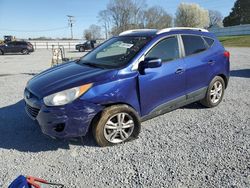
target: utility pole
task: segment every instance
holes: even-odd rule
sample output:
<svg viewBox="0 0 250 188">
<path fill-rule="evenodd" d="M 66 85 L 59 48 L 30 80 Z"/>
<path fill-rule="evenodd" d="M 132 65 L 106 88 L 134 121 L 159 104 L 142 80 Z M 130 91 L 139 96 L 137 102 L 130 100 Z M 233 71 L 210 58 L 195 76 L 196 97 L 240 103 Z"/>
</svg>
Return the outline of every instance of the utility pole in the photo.
<svg viewBox="0 0 250 188">
<path fill-rule="evenodd" d="M 71 29 L 71 39 L 73 39 L 73 23 L 75 22 L 74 17 L 75 16 L 67 15 L 68 19 L 68 24 Z"/>
</svg>

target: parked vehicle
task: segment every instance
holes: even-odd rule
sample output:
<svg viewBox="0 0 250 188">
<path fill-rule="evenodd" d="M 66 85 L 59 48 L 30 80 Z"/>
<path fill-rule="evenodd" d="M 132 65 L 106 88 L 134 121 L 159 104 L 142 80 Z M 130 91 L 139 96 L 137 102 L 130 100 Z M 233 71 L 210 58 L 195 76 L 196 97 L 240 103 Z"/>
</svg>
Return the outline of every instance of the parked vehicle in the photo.
<svg viewBox="0 0 250 188">
<path fill-rule="evenodd" d="M 92 50 L 95 46 L 96 41 L 94 40 L 89 40 L 91 41 L 87 41 L 83 43 L 79 44 L 78 43 L 75 47 L 76 51 L 77 49 L 79 52 L 83 52 L 87 50 Z"/>
<path fill-rule="evenodd" d="M 91 129 L 97 143 L 101 146 L 110 146 L 136 138 L 140 132 L 141 122 L 194 102 L 199 101 L 206 107 L 215 107 L 221 102 L 229 79 L 229 54 L 213 34 L 204 29 L 188 28 L 168 28 L 161 30 L 130 30 L 108 40 L 77 61 L 72 61 L 47 70 L 39 74 L 30 80 L 25 88 L 24 97 L 26 104 L 26 111 L 31 118 L 38 121 L 43 133 L 56 138 L 61 138 L 83 136 Z"/>
<path fill-rule="evenodd" d="M 7 44 L 0 45 L 0 54 L 3 55 L 6 53 L 16 53 L 29 54 L 29 53 L 34 51 L 33 45 L 31 43 L 23 41 L 13 41 L 6 43 Z"/>
</svg>

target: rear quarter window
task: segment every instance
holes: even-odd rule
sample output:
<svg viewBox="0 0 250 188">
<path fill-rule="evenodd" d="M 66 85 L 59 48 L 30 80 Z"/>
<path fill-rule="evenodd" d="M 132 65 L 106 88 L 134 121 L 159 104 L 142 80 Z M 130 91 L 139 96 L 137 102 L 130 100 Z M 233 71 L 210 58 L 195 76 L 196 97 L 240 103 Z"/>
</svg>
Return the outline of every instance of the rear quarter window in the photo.
<svg viewBox="0 0 250 188">
<path fill-rule="evenodd" d="M 187 56 L 199 53 L 200 52 L 204 51 L 208 48 L 207 47 L 204 40 L 201 38 L 203 37 L 191 35 L 182 35 L 182 38 L 185 50 L 185 55 Z"/>
<path fill-rule="evenodd" d="M 214 40 L 212 39 L 207 37 L 203 37 L 206 42 L 210 48 L 213 44 L 214 42 Z"/>
</svg>

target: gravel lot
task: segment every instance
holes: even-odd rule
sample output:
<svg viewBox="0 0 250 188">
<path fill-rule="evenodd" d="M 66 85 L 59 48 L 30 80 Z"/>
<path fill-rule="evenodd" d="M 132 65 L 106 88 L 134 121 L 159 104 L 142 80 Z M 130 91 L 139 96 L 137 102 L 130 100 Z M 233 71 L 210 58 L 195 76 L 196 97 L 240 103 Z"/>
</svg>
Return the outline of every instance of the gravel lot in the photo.
<svg viewBox="0 0 250 188">
<path fill-rule="evenodd" d="M 178 187 L 250 187 L 250 62 L 250 48 L 229 48 L 231 55 L 231 75 L 230 82 L 223 101 L 218 107 L 211 109 L 204 108 L 197 103 L 189 105 L 143 123 L 142 131 L 138 140 L 112 147 L 102 148 L 96 146 L 94 141 L 90 134 L 82 140 L 53 140 L 43 135 L 36 124 L 25 115 L 22 97 L 26 82 L 35 74 L 49 67 L 51 58 L 51 51 L 43 50 L 38 50 L 30 55 L 8 55 L 0 56 L 0 187 L 5 187 L 20 174 L 37 176 L 55 182 L 63 183 L 68 187 Z M 74 52 L 68 52 L 67 57 L 79 57 L 82 53 Z"/>
</svg>

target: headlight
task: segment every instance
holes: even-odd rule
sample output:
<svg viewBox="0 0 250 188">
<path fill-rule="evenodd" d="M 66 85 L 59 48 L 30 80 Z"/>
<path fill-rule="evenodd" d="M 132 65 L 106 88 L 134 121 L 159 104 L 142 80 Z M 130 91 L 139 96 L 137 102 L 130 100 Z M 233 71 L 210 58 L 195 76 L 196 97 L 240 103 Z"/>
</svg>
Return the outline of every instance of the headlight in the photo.
<svg viewBox="0 0 250 188">
<path fill-rule="evenodd" d="M 92 85 L 92 83 L 81 86 L 77 87 L 76 87 L 69 89 L 44 97 L 43 100 L 45 104 L 45 105 L 50 106 L 58 106 L 67 104 L 73 101 L 87 91 Z"/>
</svg>

